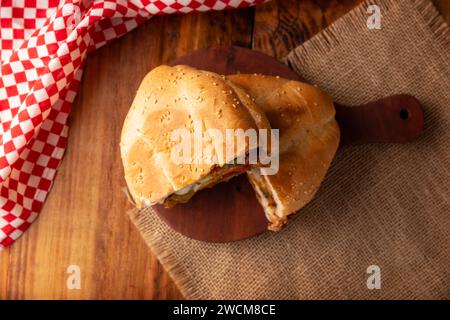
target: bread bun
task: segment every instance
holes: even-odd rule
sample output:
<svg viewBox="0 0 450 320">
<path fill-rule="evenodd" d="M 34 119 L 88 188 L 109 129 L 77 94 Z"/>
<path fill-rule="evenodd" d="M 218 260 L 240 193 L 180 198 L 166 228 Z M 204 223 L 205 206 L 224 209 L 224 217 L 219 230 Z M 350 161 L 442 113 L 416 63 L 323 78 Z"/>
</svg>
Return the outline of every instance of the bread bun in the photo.
<svg viewBox="0 0 450 320">
<path fill-rule="evenodd" d="M 280 130 L 280 152 L 279 171 L 276 175 L 262 176 L 258 168 L 248 173 L 249 179 L 256 192 L 270 222 L 269 229 L 278 230 L 287 222 L 287 216 L 296 212 L 312 200 L 325 176 L 339 145 L 340 133 L 338 125 L 335 119 L 335 109 L 331 97 L 315 86 L 300 82 L 274 77 L 259 75 L 247 75 L 241 74 L 226 77 L 253 97 L 256 103 L 266 114 L 272 127 Z"/>
<path fill-rule="evenodd" d="M 141 84 L 123 125 L 120 146 L 126 181 L 131 195 L 138 207 L 162 201 L 171 194 L 192 184 L 208 175 L 213 168 L 229 163 L 234 158 L 229 158 L 225 150 L 225 141 L 209 135 L 205 132 L 211 128 L 217 129 L 225 135 L 225 129 L 248 129 L 271 128 L 263 112 L 255 105 L 243 90 L 225 78 L 214 73 L 203 71 L 180 65 L 175 67 L 159 66 L 146 75 Z M 207 162 L 212 159 L 194 158 L 190 164 L 181 164 L 171 161 L 171 153 L 176 144 L 170 136 L 175 129 L 186 129 L 193 134 L 195 125 L 200 123 L 201 137 L 204 150 L 209 148 L 216 159 L 214 163 Z M 258 147 L 257 143 L 246 142 L 238 145 L 236 150 L 238 155 Z"/>
</svg>

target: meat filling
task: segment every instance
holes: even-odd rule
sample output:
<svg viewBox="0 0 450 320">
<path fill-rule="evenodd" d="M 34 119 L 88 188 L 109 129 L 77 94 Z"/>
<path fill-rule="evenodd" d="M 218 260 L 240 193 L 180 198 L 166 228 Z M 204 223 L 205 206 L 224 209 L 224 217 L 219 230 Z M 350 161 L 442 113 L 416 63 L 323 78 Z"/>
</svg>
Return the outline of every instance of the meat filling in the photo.
<svg viewBox="0 0 450 320">
<path fill-rule="evenodd" d="M 266 181 L 260 174 L 258 170 L 254 170 L 248 173 L 248 177 L 250 182 L 256 191 L 256 193 L 258 200 L 263 207 L 266 214 L 266 216 L 269 221 L 268 229 L 274 231 L 279 231 L 287 222 L 287 218 L 280 216 L 279 212 L 282 208 L 279 208 L 271 191 Z"/>
<path fill-rule="evenodd" d="M 190 185 L 174 193 L 168 197 L 164 200 L 163 205 L 167 208 L 172 207 L 179 203 L 185 203 L 189 201 L 197 191 L 207 188 L 211 188 L 218 183 L 226 181 L 251 169 L 251 165 L 246 165 L 226 164 L 221 167 L 217 166 L 213 169 L 209 175 Z"/>
<path fill-rule="evenodd" d="M 262 178 L 261 177 L 261 176 L 258 177 L 253 174 L 249 174 L 248 177 L 250 181 L 250 182 L 254 187 L 257 190 L 256 195 L 260 203 L 264 203 L 268 208 L 270 210 L 274 213 L 276 212 L 276 203 L 271 193 L 268 189 L 266 184 Z"/>
</svg>

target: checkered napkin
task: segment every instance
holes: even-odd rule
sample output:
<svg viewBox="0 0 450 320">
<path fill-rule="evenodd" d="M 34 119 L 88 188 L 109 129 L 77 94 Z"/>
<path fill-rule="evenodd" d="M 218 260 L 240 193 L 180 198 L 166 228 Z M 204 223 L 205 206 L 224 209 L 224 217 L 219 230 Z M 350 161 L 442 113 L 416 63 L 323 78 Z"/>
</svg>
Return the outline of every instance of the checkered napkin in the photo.
<svg viewBox="0 0 450 320">
<path fill-rule="evenodd" d="M 68 133 L 67 119 L 79 85 L 85 60 L 88 53 L 119 37 L 143 23 L 153 15 L 178 13 L 201 12 L 212 10 L 232 9 L 261 3 L 268 0 L 137 0 L 127 1 L 117 0 L 79 1 L 39 0 L 0 0 L 0 55 L 1 60 L 0 83 L 0 250 L 14 242 L 26 230 L 39 214 L 51 186 L 66 146 Z"/>
</svg>

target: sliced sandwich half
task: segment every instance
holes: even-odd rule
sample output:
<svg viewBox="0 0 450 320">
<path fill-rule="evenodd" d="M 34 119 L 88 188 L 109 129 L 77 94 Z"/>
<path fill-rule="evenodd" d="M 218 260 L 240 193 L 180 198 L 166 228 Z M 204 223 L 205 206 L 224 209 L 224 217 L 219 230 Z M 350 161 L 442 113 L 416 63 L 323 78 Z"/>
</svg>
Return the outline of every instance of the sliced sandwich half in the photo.
<svg viewBox="0 0 450 320">
<path fill-rule="evenodd" d="M 308 84 L 270 76 L 241 74 L 228 76 L 231 81 L 245 90 L 265 113 L 273 129 L 280 129 L 280 146 L 279 171 L 274 175 L 261 175 L 261 168 L 255 168 L 247 175 L 270 222 L 269 229 L 278 231 L 287 221 L 288 216 L 296 212 L 312 200 L 325 176 L 339 145 L 340 133 L 338 125 L 335 119 L 335 109 L 331 97 L 317 87 Z"/>
<path fill-rule="evenodd" d="M 231 149 L 225 138 L 227 130 L 270 129 L 270 125 L 264 114 L 247 95 L 243 90 L 225 78 L 216 74 L 183 66 L 161 66 L 152 70 L 144 79 L 141 84 L 123 125 L 120 148 L 128 190 L 138 208 L 159 203 L 167 207 L 186 202 L 199 190 L 210 187 L 218 183 L 250 170 L 253 164 L 244 160 L 251 151 L 258 149 L 258 140 L 234 138 L 233 152 L 226 152 Z M 175 132 L 189 133 L 189 142 Z M 181 157 L 188 161 L 179 162 Z"/>
</svg>

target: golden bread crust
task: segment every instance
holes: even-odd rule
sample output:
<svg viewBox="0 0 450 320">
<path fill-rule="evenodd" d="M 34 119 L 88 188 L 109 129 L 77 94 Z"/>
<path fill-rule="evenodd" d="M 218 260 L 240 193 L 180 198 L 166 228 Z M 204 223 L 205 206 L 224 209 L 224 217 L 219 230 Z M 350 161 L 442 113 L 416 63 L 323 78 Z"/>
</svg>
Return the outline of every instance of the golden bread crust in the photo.
<svg viewBox="0 0 450 320">
<path fill-rule="evenodd" d="M 233 160 L 228 158 L 223 139 L 218 139 L 213 135 L 206 134 L 206 130 L 213 128 L 225 134 L 226 129 L 249 129 L 270 128 L 267 118 L 239 87 L 235 86 L 223 77 L 213 73 L 194 69 L 189 66 L 160 66 L 154 69 L 145 76 L 124 122 L 121 136 L 120 149 L 127 183 L 130 193 L 138 207 L 160 201 L 172 193 L 185 187 L 206 176 L 217 165 L 222 165 Z M 172 132 L 177 129 L 185 129 L 193 134 L 196 123 L 199 124 L 202 135 L 203 150 L 208 149 L 212 151 L 212 155 L 217 157 L 215 163 L 205 163 L 207 159 L 196 159 L 200 163 L 180 164 L 171 161 L 171 153 L 176 144 L 171 138 Z M 237 154 L 240 155 L 258 146 L 245 141 L 245 143 L 238 146 Z M 195 145 L 192 140 L 192 150 Z"/>
<path fill-rule="evenodd" d="M 231 81 L 245 90 L 249 95 L 253 97 L 258 106 L 266 113 L 272 128 L 280 130 L 280 155 L 279 170 L 277 174 L 269 176 L 261 176 L 265 185 L 272 194 L 277 207 L 277 213 L 270 210 L 265 206 L 267 216 L 271 223 L 270 229 L 276 230 L 285 224 L 287 216 L 296 212 L 312 200 L 325 176 L 339 145 L 340 133 L 338 125 L 335 119 L 335 110 L 332 98 L 315 86 L 295 81 L 270 76 L 241 74 L 228 76 Z M 252 185 L 256 188 L 254 181 L 258 178 L 252 172 L 248 172 Z"/>
</svg>

